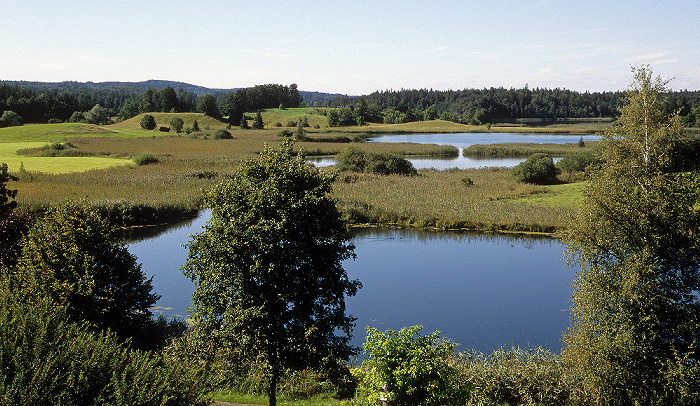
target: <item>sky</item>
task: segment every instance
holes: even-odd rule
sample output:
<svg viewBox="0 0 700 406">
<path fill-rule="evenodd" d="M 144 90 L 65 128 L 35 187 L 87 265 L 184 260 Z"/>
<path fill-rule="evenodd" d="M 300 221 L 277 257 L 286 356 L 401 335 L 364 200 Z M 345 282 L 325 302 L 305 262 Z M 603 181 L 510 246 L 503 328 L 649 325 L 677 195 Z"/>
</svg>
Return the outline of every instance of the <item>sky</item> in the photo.
<svg viewBox="0 0 700 406">
<path fill-rule="evenodd" d="M 359 95 L 381 90 L 419 89 L 452 90 L 495 87 L 514 88 L 564 88 L 579 91 L 611 91 L 628 89 L 632 78 L 631 67 L 648 63 L 656 76 L 671 80 L 668 86 L 674 90 L 700 90 L 700 37 L 698 27 L 700 1 L 694 0 L 460 0 L 411 0 L 301 1 L 259 0 L 242 2 L 217 0 L 179 1 L 125 0 L 114 2 L 72 0 L 68 2 L 0 0 L 0 80 L 105 82 L 116 81 L 172 80 L 213 88 L 235 88 L 266 84 L 297 84 L 300 90 Z"/>
</svg>

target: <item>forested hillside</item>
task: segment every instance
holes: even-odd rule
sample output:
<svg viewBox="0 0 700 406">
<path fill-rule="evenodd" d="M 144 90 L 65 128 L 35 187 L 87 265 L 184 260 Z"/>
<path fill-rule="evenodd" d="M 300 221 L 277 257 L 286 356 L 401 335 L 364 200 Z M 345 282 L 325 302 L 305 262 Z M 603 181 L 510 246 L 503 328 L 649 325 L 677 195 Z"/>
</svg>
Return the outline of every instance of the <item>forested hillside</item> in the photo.
<svg viewBox="0 0 700 406">
<path fill-rule="evenodd" d="M 337 107 L 328 112 L 329 126 L 361 125 L 367 122 L 399 123 L 436 119 L 473 124 L 508 122 L 519 122 L 529 124 L 544 124 L 575 119 L 610 119 L 617 116 L 623 101 L 624 92 L 579 92 L 563 89 L 524 88 L 520 89 L 490 88 L 440 91 L 430 89 L 377 91 L 365 96 L 347 96 L 317 92 L 300 92 L 295 84 L 288 85 L 268 84 L 236 89 L 211 89 L 179 82 L 152 80 L 138 83 L 124 82 L 81 83 L 77 82 L 47 83 L 43 82 L 0 82 L 0 111 L 14 111 L 25 123 L 37 123 L 53 121 L 80 121 L 92 116 L 87 113 L 99 105 L 105 116 L 123 120 L 144 112 L 158 111 L 191 112 L 202 112 L 215 117 L 226 117 L 230 123 L 238 125 L 244 113 L 274 107 Z M 677 91 L 668 93 L 668 101 L 664 107 L 667 113 L 679 111 L 687 126 L 700 126 L 700 91 Z"/>
</svg>

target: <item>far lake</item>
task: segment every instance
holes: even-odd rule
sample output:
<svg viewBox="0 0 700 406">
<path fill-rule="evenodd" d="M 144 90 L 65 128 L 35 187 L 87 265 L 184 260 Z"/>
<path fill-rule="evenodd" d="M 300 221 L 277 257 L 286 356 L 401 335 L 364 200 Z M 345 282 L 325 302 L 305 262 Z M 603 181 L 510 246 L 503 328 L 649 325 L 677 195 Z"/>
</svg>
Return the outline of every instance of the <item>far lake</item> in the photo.
<svg viewBox="0 0 700 406">
<path fill-rule="evenodd" d="M 523 161 L 523 158 L 482 158 L 466 157 L 462 155 L 463 149 L 475 144 L 514 143 L 577 143 L 581 137 L 585 141 L 595 141 L 601 138 L 597 135 L 536 134 L 506 133 L 460 133 L 456 134 L 416 134 L 384 135 L 371 138 L 370 142 L 405 143 L 413 143 L 447 145 L 451 145 L 459 148 L 459 156 L 443 158 L 427 157 L 409 158 L 416 169 L 432 168 L 439 169 L 457 168 L 464 169 L 495 166 L 504 167 L 512 167 Z M 333 157 L 309 157 L 308 161 L 318 166 L 327 166 L 335 164 Z"/>
<path fill-rule="evenodd" d="M 364 286 L 355 297 L 346 299 L 348 312 L 358 318 L 353 344 L 359 346 L 364 342 L 366 325 L 383 330 L 423 324 L 425 334 L 437 330 L 459 343 L 461 350 L 473 349 L 489 351 L 504 345 L 528 348 L 539 346 L 555 351 L 561 350 L 560 338 L 569 323 L 567 310 L 574 270 L 567 268 L 562 260 L 563 247 L 557 240 L 539 237 L 374 228 L 354 230 L 357 259 L 345 261 L 344 265 L 350 279 L 359 279 Z M 179 270 L 188 253 L 181 245 L 188 242 L 190 233 L 201 232 L 207 213 L 196 219 L 152 238 L 129 244 L 129 250 L 137 256 L 148 276 L 153 276 L 154 291 L 163 296 L 156 305 L 166 308 L 164 314 L 186 316 L 194 286 Z"/>
</svg>

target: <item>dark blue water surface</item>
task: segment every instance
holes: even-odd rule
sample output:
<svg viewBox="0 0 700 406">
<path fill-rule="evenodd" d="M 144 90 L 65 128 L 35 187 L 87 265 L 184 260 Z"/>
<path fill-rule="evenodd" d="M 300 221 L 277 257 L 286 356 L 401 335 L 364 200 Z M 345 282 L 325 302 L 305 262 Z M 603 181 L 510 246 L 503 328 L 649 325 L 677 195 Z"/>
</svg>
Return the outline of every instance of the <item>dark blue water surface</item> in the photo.
<svg viewBox="0 0 700 406">
<path fill-rule="evenodd" d="M 355 297 L 346 299 L 348 312 L 358 318 L 353 343 L 359 346 L 365 341 L 365 326 L 397 330 L 406 326 L 423 324 L 425 334 L 437 330 L 460 344 L 460 349 L 492 350 L 506 344 L 527 348 L 542 346 L 553 351 L 561 350 L 560 338 L 569 322 L 567 310 L 574 272 L 562 262 L 563 246 L 556 240 L 539 237 L 374 228 L 354 230 L 357 259 L 345 261 L 344 265 L 350 279 L 359 279 L 364 286 Z M 154 291 L 163 296 L 157 304 L 166 315 L 186 316 L 194 286 L 179 270 L 188 253 L 181 245 L 187 242 L 191 233 L 199 232 L 209 214 L 205 213 L 199 218 L 178 228 L 171 229 L 155 237 L 130 244 L 128 249 L 137 256 L 148 276 L 153 276 Z"/>
</svg>

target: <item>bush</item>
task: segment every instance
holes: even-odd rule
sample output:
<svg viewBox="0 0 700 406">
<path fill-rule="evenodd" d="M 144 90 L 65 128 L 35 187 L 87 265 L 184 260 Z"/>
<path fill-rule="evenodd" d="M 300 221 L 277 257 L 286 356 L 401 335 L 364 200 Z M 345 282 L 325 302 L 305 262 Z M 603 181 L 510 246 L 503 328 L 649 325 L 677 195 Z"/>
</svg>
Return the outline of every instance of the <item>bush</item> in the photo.
<svg viewBox="0 0 700 406">
<path fill-rule="evenodd" d="M 278 121 L 274 123 L 273 126 L 276 127 L 281 127 L 283 126 L 281 122 Z"/>
<path fill-rule="evenodd" d="M 153 154 L 149 152 L 144 152 L 140 154 L 139 154 L 132 158 L 132 159 L 138 166 L 147 165 L 159 162 L 158 158 Z"/>
<path fill-rule="evenodd" d="M 140 125 L 143 129 L 148 130 L 152 130 L 156 128 L 156 122 L 154 116 L 149 114 L 145 114 L 140 121 Z"/>
<path fill-rule="evenodd" d="M 336 168 L 340 171 L 348 171 L 373 173 L 383 175 L 396 174 L 412 176 L 417 174 L 417 171 L 409 161 L 397 155 L 389 153 L 367 153 L 353 146 L 347 146 L 341 153 L 336 156 Z"/>
<path fill-rule="evenodd" d="M 182 132 L 183 127 L 184 125 L 184 121 L 181 117 L 177 116 L 173 116 L 169 119 L 169 123 L 172 129 L 173 128 L 178 133 Z"/>
<path fill-rule="evenodd" d="M 545 154 L 541 153 L 537 153 L 532 155 L 525 161 L 513 168 L 512 173 L 517 181 L 526 183 L 541 184 L 553 183 L 556 179 L 558 171 L 553 162 L 552 158 Z"/>
<path fill-rule="evenodd" d="M 43 296 L 36 297 L 10 290 L 7 282 L 3 280 L 0 292 L 0 372 L 0 399 L 2 404 L 71 405 L 108 404 L 151 405 L 155 404 L 180 405 L 201 404 L 207 389 L 200 369 L 185 361 L 171 362 L 162 356 L 138 351 L 130 351 L 119 344 L 116 335 L 110 332 L 95 334 L 91 333 L 85 324 L 71 323 L 64 307 Z"/>
<path fill-rule="evenodd" d="M 599 159 L 593 152 L 588 152 L 584 153 L 570 153 L 565 155 L 555 166 L 563 173 L 580 172 L 584 172 L 589 165 L 597 164 L 601 161 Z"/>
<path fill-rule="evenodd" d="M 455 344 L 443 338 L 439 331 L 426 336 L 420 335 L 421 326 L 406 327 L 397 332 L 390 330 L 383 333 L 373 328 L 367 327 L 367 339 L 363 349 L 367 357 L 360 368 L 353 371 L 360 379 L 356 397 L 350 403 L 357 405 L 370 405 L 379 404 L 380 400 L 389 400 L 393 406 L 441 406 L 462 403 L 467 392 L 453 385 L 458 372 L 448 361 L 454 357 Z"/>
<path fill-rule="evenodd" d="M 15 112 L 10 110 L 5 110 L 0 117 L 0 127 L 20 126 L 23 125 L 23 121 L 21 117 Z"/>
<path fill-rule="evenodd" d="M 286 127 L 296 127 L 297 125 L 297 121 L 292 120 L 289 120 L 288 122 L 287 120 Z"/>
<path fill-rule="evenodd" d="M 292 137 L 294 134 L 291 130 L 285 129 L 280 131 L 277 134 L 277 136 L 282 137 Z"/>
<path fill-rule="evenodd" d="M 63 121 L 57 118 L 52 118 L 48 120 L 48 124 L 56 124 L 63 123 Z"/>
<path fill-rule="evenodd" d="M 213 138 L 216 139 L 233 139 L 232 135 L 229 131 L 222 129 L 218 129 L 220 130 L 216 130 L 213 134 Z"/>
</svg>

